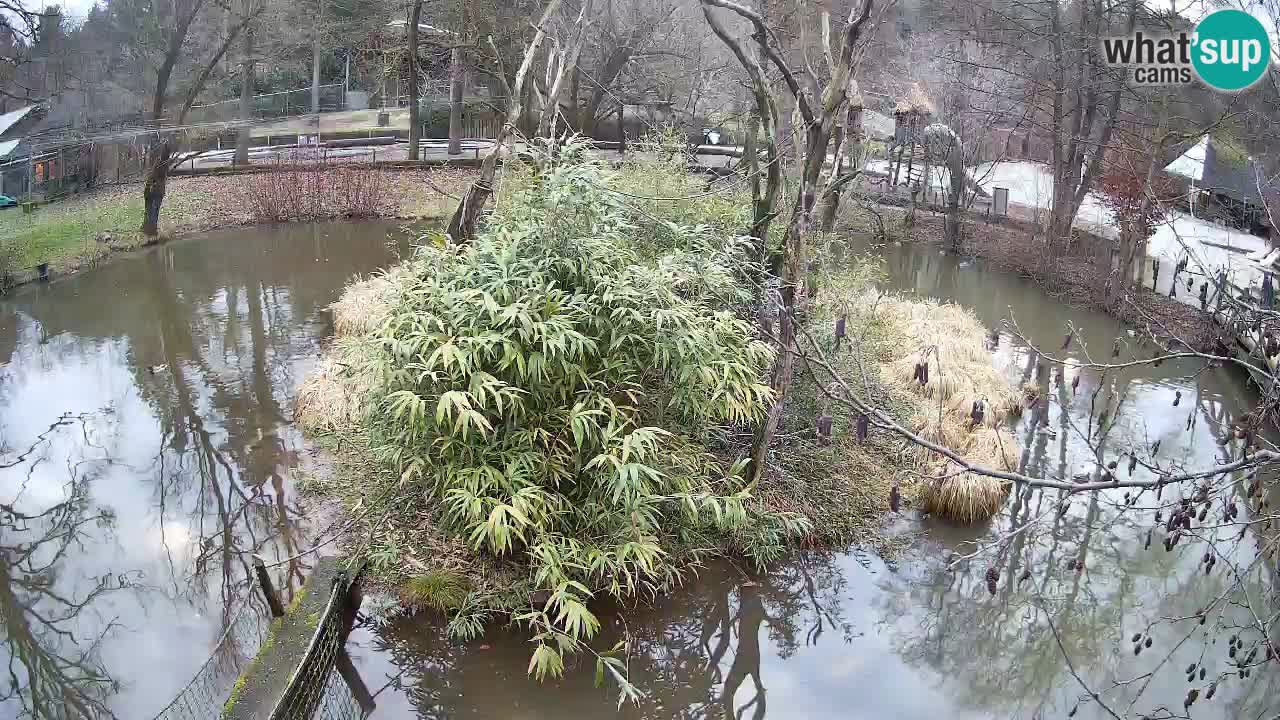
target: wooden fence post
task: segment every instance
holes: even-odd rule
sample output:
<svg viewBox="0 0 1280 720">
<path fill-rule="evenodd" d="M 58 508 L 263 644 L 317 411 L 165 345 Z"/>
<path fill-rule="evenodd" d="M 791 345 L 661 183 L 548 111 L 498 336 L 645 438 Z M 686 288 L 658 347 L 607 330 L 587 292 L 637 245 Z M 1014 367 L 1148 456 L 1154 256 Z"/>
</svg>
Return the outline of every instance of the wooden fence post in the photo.
<svg viewBox="0 0 1280 720">
<path fill-rule="evenodd" d="M 260 555 L 253 554 L 253 563 L 259 584 L 274 617 L 283 617 L 285 613 L 284 608 L 274 588 L 263 559 Z"/>
</svg>

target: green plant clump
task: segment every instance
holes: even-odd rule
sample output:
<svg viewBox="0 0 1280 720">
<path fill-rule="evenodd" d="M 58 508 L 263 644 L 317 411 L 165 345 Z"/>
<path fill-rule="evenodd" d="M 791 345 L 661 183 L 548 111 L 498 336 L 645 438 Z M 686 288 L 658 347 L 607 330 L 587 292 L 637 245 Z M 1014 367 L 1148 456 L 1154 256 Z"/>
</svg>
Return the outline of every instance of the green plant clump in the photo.
<svg viewBox="0 0 1280 720">
<path fill-rule="evenodd" d="M 539 678 L 561 672 L 564 653 L 583 648 L 600 626 L 587 604 L 601 592 L 621 600 L 651 596 L 675 586 L 692 559 L 732 546 L 762 562 L 777 556 L 788 539 L 808 531 L 808 523 L 794 515 L 757 510 L 739 463 L 731 465 L 708 449 L 724 426 L 758 421 L 771 393 L 763 381 L 773 352 L 732 309 L 751 298 L 738 280 L 746 245 L 713 236 L 711 229 L 669 222 L 664 228 L 672 249 L 648 260 L 632 246 L 637 218 L 608 186 L 614 177 L 570 146 L 558 162 L 525 174 L 518 188 L 507 192 L 481 235 L 466 247 L 431 246 L 418 251 L 394 309 L 378 333 L 375 364 L 381 387 L 372 412 L 375 450 L 409 484 L 437 503 L 439 524 L 464 537 L 474 551 L 527 564 L 530 584 L 548 599 L 514 615 L 534 632 L 535 652 L 529 669 Z M 480 625 L 457 617 L 451 626 L 472 635 Z M 479 610 L 465 602 L 461 613 Z"/>
</svg>

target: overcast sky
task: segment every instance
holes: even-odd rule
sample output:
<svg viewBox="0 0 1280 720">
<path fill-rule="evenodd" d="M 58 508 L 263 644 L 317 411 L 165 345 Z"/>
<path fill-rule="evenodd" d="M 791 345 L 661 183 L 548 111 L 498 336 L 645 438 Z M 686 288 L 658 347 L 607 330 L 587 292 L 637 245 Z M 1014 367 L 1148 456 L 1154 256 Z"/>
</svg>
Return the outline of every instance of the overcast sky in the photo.
<svg viewBox="0 0 1280 720">
<path fill-rule="evenodd" d="M 83 19 L 87 14 L 89 10 L 96 2 L 96 0 L 63 0 L 60 2 L 43 2 L 44 6 L 58 5 L 62 8 L 66 16 L 78 19 Z"/>
</svg>

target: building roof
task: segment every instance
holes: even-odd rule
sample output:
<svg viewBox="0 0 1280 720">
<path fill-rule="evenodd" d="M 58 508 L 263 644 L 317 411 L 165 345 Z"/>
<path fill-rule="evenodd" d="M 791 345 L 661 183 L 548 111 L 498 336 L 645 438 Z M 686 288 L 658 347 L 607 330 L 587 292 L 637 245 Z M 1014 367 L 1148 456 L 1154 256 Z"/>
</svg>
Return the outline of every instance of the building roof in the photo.
<svg viewBox="0 0 1280 720">
<path fill-rule="evenodd" d="M 0 114 L 0 136 L 2 136 L 11 128 L 16 125 L 39 106 L 37 105 L 29 105 L 4 114 Z"/>
<path fill-rule="evenodd" d="M 21 138 L 13 138 L 15 139 L 4 141 L 0 141 L 0 161 L 6 157 L 18 146 L 21 141 Z"/>
<path fill-rule="evenodd" d="M 1223 141 L 1206 134 L 1198 142 L 1165 166 L 1165 172 L 1193 180 L 1198 187 L 1224 195 L 1238 201 L 1256 204 L 1262 204 L 1262 195 L 1258 187 L 1267 176 L 1254 158 Z"/>
<path fill-rule="evenodd" d="M 1209 135 L 1205 135 L 1198 142 L 1168 164 L 1164 169 L 1168 173 L 1190 179 L 1198 183 L 1202 181 L 1209 139 Z"/>
</svg>

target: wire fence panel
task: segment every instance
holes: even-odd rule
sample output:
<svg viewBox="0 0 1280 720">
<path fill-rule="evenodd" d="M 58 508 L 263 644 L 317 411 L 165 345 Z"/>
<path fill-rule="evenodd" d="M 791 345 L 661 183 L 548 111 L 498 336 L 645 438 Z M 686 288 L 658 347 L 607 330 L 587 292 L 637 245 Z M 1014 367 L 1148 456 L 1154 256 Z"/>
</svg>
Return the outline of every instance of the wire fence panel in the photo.
<svg viewBox="0 0 1280 720">
<path fill-rule="evenodd" d="M 312 717 L 316 720 L 362 720 L 369 714 L 363 710 L 344 678 L 338 672 L 331 672 L 318 709 Z"/>
<path fill-rule="evenodd" d="M 241 608 L 214 647 L 209 657 L 192 679 L 164 709 L 154 716 L 153 720 L 207 720 L 220 716 L 224 705 L 237 680 L 256 655 L 264 640 L 267 626 L 256 613 Z"/>
<path fill-rule="evenodd" d="M 341 572 L 335 580 L 328 602 L 317 623 L 316 629 L 306 653 L 294 671 L 280 700 L 270 716 L 271 720 L 311 720 L 317 718 L 344 720 L 364 718 L 367 713 L 361 708 L 347 679 L 335 669 L 342 659 L 348 629 L 348 593 L 350 588 L 345 571 Z"/>
<path fill-rule="evenodd" d="M 284 91 L 254 95 L 250 104 L 254 120 L 265 120 L 307 114 L 312 110 L 311 87 L 307 87 Z M 238 97 L 204 105 L 192 106 L 187 118 L 192 122 L 224 122 L 241 119 Z M 329 84 L 319 86 L 320 112 L 329 112 L 341 110 L 345 107 L 345 87 L 341 84 Z"/>
</svg>

